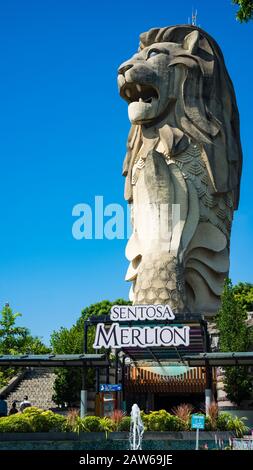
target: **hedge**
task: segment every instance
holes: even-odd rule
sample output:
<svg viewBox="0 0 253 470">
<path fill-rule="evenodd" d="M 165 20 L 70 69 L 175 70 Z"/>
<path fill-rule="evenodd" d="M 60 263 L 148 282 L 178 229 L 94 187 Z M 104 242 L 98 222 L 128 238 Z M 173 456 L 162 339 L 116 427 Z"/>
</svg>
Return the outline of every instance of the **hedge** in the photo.
<svg viewBox="0 0 253 470">
<path fill-rule="evenodd" d="M 9 416 L 0 418 L 0 433 L 9 432 L 17 432 L 21 433 L 58 431 L 63 432 L 104 432 L 123 431 L 128 432 L 130 429 L 130 416 L 123 416 L 121 420 L 117 423 L 112 419 L 108 417 L 101 418 L 94 416 L 88 416 L 81 418 L 77 415 L 71 420 L 64 416 L 49 411 L 45 411 L 34 407 L 29 407 L 24 410 L 24 412 Z M 141 412 L 143 422 L 145 431 L 156 431 L 160 432 L 171 431 L 185 431 L 187 427 L 185 422 L 177 416 L 171 414 L 164 410 L 154 411 L 148 414 Z M 226 413 L 220 413 L 217 419 L 216 429 L 211 428 L 210 419 L 206 416 L 206 430 L 228 431 L 232 431 L 239 437 L 246 433 L 248 429 L 243 420 Z"/>
</svg>

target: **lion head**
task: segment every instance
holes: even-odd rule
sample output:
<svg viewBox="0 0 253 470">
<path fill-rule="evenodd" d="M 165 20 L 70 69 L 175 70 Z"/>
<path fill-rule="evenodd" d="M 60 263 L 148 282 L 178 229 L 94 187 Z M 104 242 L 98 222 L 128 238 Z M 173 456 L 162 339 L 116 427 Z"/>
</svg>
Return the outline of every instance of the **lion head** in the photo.
<svg viewBox="0 0 253 470">
<path fill-rule="evenodd" d="M 123 174 L 127 176 L 126 187 L 126 198 L 131 201 L 131 170 L 137 154 L 142 145 L 144 129 L 160 127 L 165 121 L 172 128 L 180 131 L 189 139 L 200 143 L 205 149 L 210 174 L 213 184 L 213 192 L 217 194 L 226 193 L 232 190 L 234 197 L 234 209 L 238 206 L 242 154 L 241 150 L 239 128 L 239 118 L 234 89 L 226 68 L 221 50 L 215 41 L 204 31 L 196 26 L 188 25 L 181 25 L 172 27 L 153 29 L 140 35 L 140 50 L 129 60 L 123 63 L 118 69 L 118 83 L 120 95 L 128 104 L 128 112 L 132 127 L 129 134 L 128 143 L 128 150 L 124 164 Z"/>
<path fill-rule="evenodd" d="M 174 78 L 174 71 L 171 67 L 173 64 L 173 59 L 182 53 L 183 46 L 173 43 L 165 42 L 143 48 L 139 53 L 135 54 L 131 60 L 123 63 L 119 70 L 119 76 L 118 78 L 120 90 L 120 95 L 128 102 L 128 108 L 129 118 L 132 124 L 144 124 L 151 123 L 163 114 L 171 102 L 177 99 L 177 95 L 176 84 Z"/>
</svg>

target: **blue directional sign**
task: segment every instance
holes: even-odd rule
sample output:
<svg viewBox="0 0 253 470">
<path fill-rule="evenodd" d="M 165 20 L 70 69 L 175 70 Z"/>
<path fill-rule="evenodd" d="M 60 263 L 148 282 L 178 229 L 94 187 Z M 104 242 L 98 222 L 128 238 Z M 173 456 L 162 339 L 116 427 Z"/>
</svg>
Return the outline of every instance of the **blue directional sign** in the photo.
<svg viewBox="0 0 253 470">
<path fill-rule="evenodd" d="M 104 393 L 113 392 L 118 392 L 122 390 L 122 385 L 120 384 L 100 384 L 100 392 Z"/>
<path fill-rule="evenodd" d="M 206 416 L 202 415 L 193 414 L 191 418 L 191 428 L 194 429 L 204 429 L 205 427 L 205 417 Z"/>
</svg>

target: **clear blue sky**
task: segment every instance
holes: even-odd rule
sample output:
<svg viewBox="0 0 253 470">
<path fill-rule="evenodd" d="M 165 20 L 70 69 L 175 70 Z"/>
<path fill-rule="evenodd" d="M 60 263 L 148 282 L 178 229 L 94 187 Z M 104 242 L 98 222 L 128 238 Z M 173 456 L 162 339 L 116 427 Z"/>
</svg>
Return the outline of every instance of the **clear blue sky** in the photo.
<svg viewBox="0 0 253 470">
<path fill-rule="evenodd" d="M 1 213 L 0 248 L 0 305 L 8 300 L 15 311 L 23 313 L 21 322 L 47 341 L 52 330 L 64 326 L 69 326 L 75 321 L 83 307 L 105 298 L 113 300 L 118 297 L 128 297 L 128 286 L 124 280 L 127 263 L 124 256 L 125 240 L 73 240 L 71 231 L 73 220 L 71 213 L 74 205 L 81 202 L 93 203 L 95 195 L 103 195 L 106 203 L 116 202 L 123 203 L 123 181 L 121 171 L 129 125 L 126 104 L 119 98 L 116 83 L 117 66 L 137 50 L 139 33 L 157 26 L 165 26 L 187 22 L 192 10 L 192 0 L 177 1 L 163 0 L 94 1 L 76 0 L 1 0 L 0 19 L 0 82 L 0 139 L 1 173 L 0 197 Z M 253 281 L 252 230 L 253 226 L 252 123 L 253 96 L 252 91 L 253 62 L 252 57 L 253 22 L 243 26 L 235 21 L 235 8 L 229 0 L 201 1 L 194 0 L 194 5 L 198 10 L 198 23 L 216 39 L 222 48 L 230 74 L 235 86 L 241 118 L 241 134 L 244 153 L 244 165 L 240 206 L 234 220 L 231 254 L 231 276 L 233 281 Z"/>
</svg>

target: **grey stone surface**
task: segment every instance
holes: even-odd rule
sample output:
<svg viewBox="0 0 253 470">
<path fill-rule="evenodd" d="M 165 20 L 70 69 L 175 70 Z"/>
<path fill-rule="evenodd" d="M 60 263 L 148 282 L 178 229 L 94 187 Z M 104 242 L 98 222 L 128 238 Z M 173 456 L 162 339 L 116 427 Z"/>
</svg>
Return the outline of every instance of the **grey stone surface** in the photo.
<svg viewBox="0 0 253 470">
<path fill-rule="evenodd" d="M 20 377 L 20 381 L 16 384 L 15 388 L 7 395 L 8 410 L 10 408 L 13 401 L 17 401 L 17 407 L 23 400 L 25 395 L 28 395 L 30 401 L 32 405 L 45 410 L 56 407 L 56 405 L 52 399 L 53 391 L 54 393 L 53 387 L 56 376 L 53 369 L 41 368 L 34 369 L 27 369 L 24 375 Z"/>
<path fill-rule="evenodd" d="M 234 210 L 238 207 L 242 157 L 239 130 L 239 118 L 233 86 L 227 71 L 221 50 L 215 41 L 204 31 L 192 25 L 180 25 L 172 27 L 153 29 L 140 35 L 140 48 L 134 56 L 119 67 L 118 80 L 120 96 L 127 101 L 129 118 L 132 124 L 128 138 L 127 149 L 123 172 L 126 177 L 125 197 L 131 205 L 133 232 L 126 248 L 126 255 L 130 263 L 125 279 L 132 282 L 130 297 L 135 304 L 170 304 L 174 310 L 214 315 L 219 306 L 223 284 L 229 268 L 229 249 L 231 228 Z"/>
</svg>

